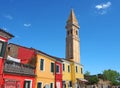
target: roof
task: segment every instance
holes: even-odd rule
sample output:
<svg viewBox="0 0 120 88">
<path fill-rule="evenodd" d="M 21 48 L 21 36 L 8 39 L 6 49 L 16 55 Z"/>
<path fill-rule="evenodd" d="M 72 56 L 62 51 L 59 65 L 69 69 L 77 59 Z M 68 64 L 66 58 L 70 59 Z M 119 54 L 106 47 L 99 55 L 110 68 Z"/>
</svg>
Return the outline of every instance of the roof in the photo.
<svg viewBox="0 0 120 88">
<path fill-rule="evenodd" d="M 62 58 L 56 57 L 48 54 L 42 51 L 38 50 L 37 51 L 37 52 L 43 54 L 56 60 L 62 62 Z"/>
<path fill-rule="evenodd" d="M 1 34 L 1 36 L 5 37 L 9 38 L 7 39 L 12 39 L 10 38 L 15 37 L 13 35 L 6 31 L 0 28 L 0 33 L 5 33 L 5 34 Z M 6 34 L 6 36 L 4 35 Z"/>
<path fill-rule="evenodd" d="M 24 46 L 12 43 L 7 44 L 10 45 L 14 45 L 20 47 L 27 48 L 25 49 L 36 50 L 33 48 L 31 48 Z"/>
<path fill-rule="evenodd" d="M 34 48 L 30 48 L 16 44 L 12 43 L 9 43 L 10 46 L 11 44 L 16 46 L 21 47 L 32 50 L 36 50 L 34 51 L 42 54 L 43 54 L 56 60 L 62 62 L 62 58 L 61 58 L 54 56 L 48 54 L 42 51 L 38 50 Z"/>
</svg>

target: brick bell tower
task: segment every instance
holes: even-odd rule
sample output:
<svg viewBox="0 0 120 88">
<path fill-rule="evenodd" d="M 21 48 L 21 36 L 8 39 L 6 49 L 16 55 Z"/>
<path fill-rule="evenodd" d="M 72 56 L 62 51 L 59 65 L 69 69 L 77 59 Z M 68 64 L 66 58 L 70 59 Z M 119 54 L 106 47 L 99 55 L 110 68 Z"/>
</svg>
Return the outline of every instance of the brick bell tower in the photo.
<svg viewBox="0 0 120 88">
<path fill-rule="evenodd" d="M 70 13 L 70 15 L 66 23 L 66 59 L 77 63 L 80 63 L 80 45 L 79 32 L 79 28 L 80 28 L 78 24 L 78 22 L 74 13 L 73 8 Z"/>
</svg>

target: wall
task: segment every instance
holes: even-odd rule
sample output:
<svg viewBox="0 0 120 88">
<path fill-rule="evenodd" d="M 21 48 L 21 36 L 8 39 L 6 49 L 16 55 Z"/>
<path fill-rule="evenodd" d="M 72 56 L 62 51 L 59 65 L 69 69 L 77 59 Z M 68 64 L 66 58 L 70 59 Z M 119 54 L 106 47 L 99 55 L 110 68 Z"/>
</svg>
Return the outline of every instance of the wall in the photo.
<svg viewBox="0 0 120 88">
<path fill-rule="evenodd" d="M 51 62 L 55 63 L 55 61 L 49 57 L 45 56 L 46 55 L 37 54 L 37 58 L 36 69 L 36 76 L 37 74 L 36 79 L 36 88 L 37 88 L 37 82 L 42 82 L 43 83 L 43 87 L 42 88 L 47 84 L 49 85 L 51 82 L 54 83 L 55 83 L 55 73 L 50 72 L 50 70 Z M 40 60 L 41 58 L 44 59 L 44 64 L 45 68 L 44 71 L 40 71 Z"/>
<path fill-rule="evenodd" d="M 34 57 L 35 53 L 33 49 L 31 49 L 23 47 L 19 47 L 18 50 L 18 59 L 21 59 L 21 63 L 25 63 L 24 64 L 28 63 L 31 58 Z"/>
<path fill-rule="evenodd" d="M 34 86 L 35 82 L 35 78 L 31 76 L 24 76 L 11 74 L 4 74 L 4 79 L 10 79 L 15 80 L 20 82 L 20 88 L 24 88 L 24 80 L 27 80 L 25 79 L 30 80 L 32 81 L 32 87 L 30 88 L 35 88 L 35 84 Z"/>
<path fill-rule="evenodd" d="M 55 65 L 59 65 L 60 67 L 60 73 L 56 73 L 56 70 L 55 73 L 55 82 L 60 82 L 60 88 L 62 88 L 62 63 L 61 62 L 57 62 L 56 60 Z M 55 84 L 56 86 L 56 83 Z"/>
</svg>

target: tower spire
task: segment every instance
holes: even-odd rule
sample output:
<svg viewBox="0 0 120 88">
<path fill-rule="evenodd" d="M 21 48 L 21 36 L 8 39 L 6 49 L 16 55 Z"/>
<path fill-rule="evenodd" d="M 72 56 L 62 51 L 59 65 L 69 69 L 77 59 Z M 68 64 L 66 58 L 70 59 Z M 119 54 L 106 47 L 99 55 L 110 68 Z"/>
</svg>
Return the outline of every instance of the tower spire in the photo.
<svg viewBox="0 0 120 88">
<path fill-rule="evenodd" d="M 74 10 L 72 8 L 68 19 L 67 22 L 68 25 L 73 24 L 77 27 L 79 28 L 78 22 L 74 13 Z"/>
</svg>

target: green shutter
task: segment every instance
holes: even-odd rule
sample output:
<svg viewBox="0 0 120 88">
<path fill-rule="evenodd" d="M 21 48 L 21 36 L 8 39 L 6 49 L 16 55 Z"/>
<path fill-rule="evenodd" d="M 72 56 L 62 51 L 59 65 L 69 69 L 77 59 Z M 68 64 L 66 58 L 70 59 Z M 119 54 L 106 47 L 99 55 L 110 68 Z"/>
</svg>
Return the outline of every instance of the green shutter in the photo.
<svg viewBox="0 0 120 88">
<path fill-rule="evenodd" d="M 5 55 L 6 50 L 7 42 L 4 42 L 3 45 L 1 55 L 3 58 Z"/>
<path fill-rule="evenodd" d="M 54 63 L 51 63 L 51 72 L 54 72 Z"/>
</svg>

